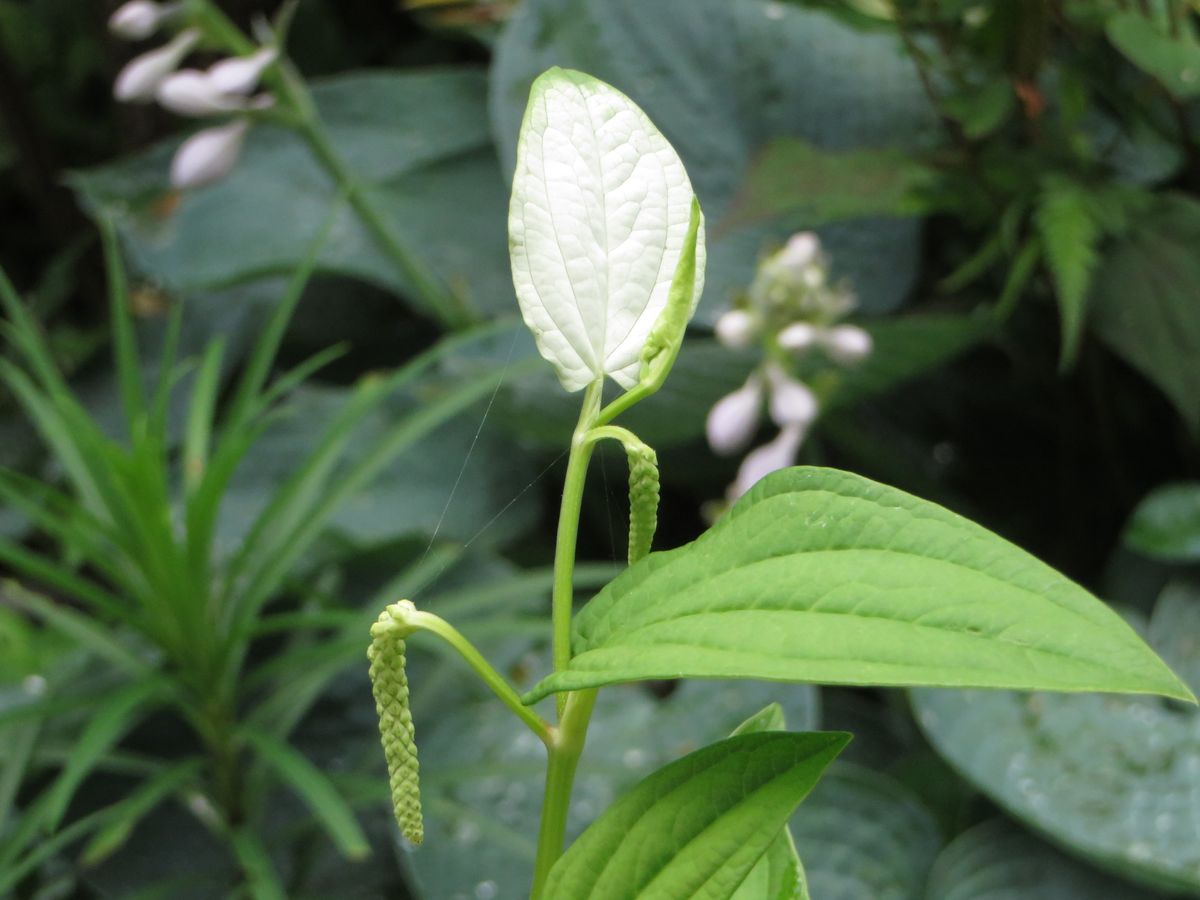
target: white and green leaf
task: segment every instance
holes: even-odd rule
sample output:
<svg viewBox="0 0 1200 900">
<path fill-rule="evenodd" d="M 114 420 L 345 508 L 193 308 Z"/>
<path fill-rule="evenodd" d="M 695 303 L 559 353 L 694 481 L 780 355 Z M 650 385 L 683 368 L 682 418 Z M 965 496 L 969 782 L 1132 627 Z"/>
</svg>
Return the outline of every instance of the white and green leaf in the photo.
<svg viewBox="0 0 1200 900">
<path fill-rule="evenodd" d="M 524 319 L 533 332 L 541 355 L 553 364 L 565 389 L 574 391 L 607 376 L 628 390 L 638 382 L 641 351 L 667 304 L 674 274 L 684 255 L 695 196 L 683 164 L 672 147 L 637 104 L 611 86 L 577 71 L 551 68 L 534 81 L 520 134 L 509 216 L 510 250 L 514 284 Z M 703 289 L 704 243 L 702 220 L 695 248 L 695 279 L 691 300 L 692 311 Z"/>
<path fill-rule="evenodd" d="M 705 535 L 683 548 L 652 554 L 623 573 L 586 605 L 575 620 L 574 655 L 568 667 L 544 679 L 526 698 L 626 681 L 666 678 L 745 678 L 839 684 L 952 686 L 1160 694 L 1192 701 L 1191 692 L 1117 614 L 1075 583 L 993 533 L 934 504 L 849 473 L 813 467 L 783 469 L 763 480 Z"/>
</svg>

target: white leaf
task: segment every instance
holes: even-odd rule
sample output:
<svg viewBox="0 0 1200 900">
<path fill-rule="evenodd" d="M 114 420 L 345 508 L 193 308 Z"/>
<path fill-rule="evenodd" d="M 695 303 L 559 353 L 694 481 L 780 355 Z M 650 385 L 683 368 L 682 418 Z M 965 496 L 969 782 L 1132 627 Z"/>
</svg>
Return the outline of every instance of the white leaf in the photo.
<svg viewBox="0 0 1200 900">
<path fill-rule="evenodd" d="M 509 218 L 510 248 L 515 288 L 523 317 L 534 334 L 540 353 L 554 365 L 565 389 L 575 391 L 607 375 L 628 390 L 638 382 L 640 351 L 664 307 L 689 227 L 694 192 L 678 154 L 639 107 L 617 89 L 583 73 L 553 67 L 533 83 L 520 135 Z M 693 310 L 703 289 L 704 243 L 702 220 L 696 246 L 696 277 L 692 303 Z"/>
</svg>

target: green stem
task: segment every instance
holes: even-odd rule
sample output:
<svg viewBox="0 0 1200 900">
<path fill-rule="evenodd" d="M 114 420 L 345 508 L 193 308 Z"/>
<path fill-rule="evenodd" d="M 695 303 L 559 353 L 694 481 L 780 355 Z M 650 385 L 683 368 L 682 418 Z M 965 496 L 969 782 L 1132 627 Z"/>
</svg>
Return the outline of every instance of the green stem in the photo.
<svg viewBox="0 0 1200 900">
<path fill-rule="evenodd" d="M 462 300 L 451 291 L 410 251 L 360 179 L 346 165 L 330 142 L 304 80 L 286 60 L 282 59 L 279 64 L 268 69 L 264 76 L 264 85 L 276 95 L 280 109 L 268 113 L 265 117 L 290 126 L 307 142 L 314 156 L 335 182 L 379 248 L 391 261 L 409 283 L 422 303 L 449 328 L 456 330 L 472 324 L 475 319 Z M 257 49 L 257 45 L 247 37 L 209 0 L 193 0 L 189 12 L 211 40 L 240 55 L 246 55 Z"/>
<path fill-rule="evenodd" d="M 422 611 L 417 611 L 406 614 L 402 624 L 413 629 L 427 631 L 436 635 L 457 651 L 477 675 L 496 695 L 551 751 L 555 736 L 550 726 L 531 708 L 523 704 L 519 696 L 503 677 L 487 661 L 468 639 L 442 618 L 434 614 Z"/>
<path fill-rule="evenodd" d="M 390 259 L 413 288 L 426 307 L 451 329 L 461 329 L 473 323 L 474 319 L 461 300 L 443 285 L 405 246 L 395 229 L 356 175 L 350 171 L 333 147 L 316 115 L 305 115 L 297 123 L 297 131 L 307 142 L 313 154 L 346 195 L 349 203 L 378 246 Z M 298 88 L 291 81 L 293 92 Z"/>
<path fill-rule="evenodd" d="M 564 669 L 571 660 L 571 619 L 573 603 L 573 578 L 578 528 L 587 471 L 596 438 L 591 434 L 600 414 L 604 379 L 599 379 L 587 388 L 578 422 L 572 438 L 558 522 L 552 603 L 554 661 L 556 670 Z M 557 695 L 559 723 L 552 733 L 552 740 L 548 745 L 548 762 L 531 899 L 536 900 L 541 896 L 550 870 L 563 851 L 570 798 L 576 770 L 585 742 L 596 693 L 595 689 Z"/>
<path fill-rule="evenodd" d="M 531 900 L 539 900 L 543 894 L 550 871 L 563 852 L 570 798 L 577 766 L 584 746 L 597 691 L 593 689 L 570 693 L 550 746 L 534 876 L 531 891 Z"/>
<path fill-rule="evenodd" d="M 588 433 L 596 422 L 602 396 L 603 380 L 598 380 L 587 388 L 578 424 L 573 434 L 564 485 L 557 531 L 552 599 L 554 669 L 560 670 L 568 666 L 571 656 L 570 640 L 573 597 L 573 576 L 578 528 L 587 469 L 594 445 L 588 438 Z M 564 700 L 559 703 L 559 714 L 562 716 Z"/>
</svg>

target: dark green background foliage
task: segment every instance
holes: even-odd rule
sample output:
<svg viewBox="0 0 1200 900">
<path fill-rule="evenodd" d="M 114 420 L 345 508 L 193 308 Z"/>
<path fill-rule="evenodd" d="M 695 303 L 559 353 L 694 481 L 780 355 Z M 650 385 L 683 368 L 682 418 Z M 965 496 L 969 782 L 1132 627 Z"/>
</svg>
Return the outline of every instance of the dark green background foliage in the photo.
<svg viewBox="0 0 1200 900">
<path fill-rule="evenodd" d="M 0 0 L 0 261 L 40 328 L 9 311 L 0 436 L 0 897 L 504 898 L 522 896 L 530 877 L 543 757 L 537 742 L 432 642 L 412 640 L 409 677 L 425 784 L 426 846 L 412 852 L 394 834 L 365 663 L 366 628 L 383 605 L 404 595 L 455 622 L 523 692 L 547 674 L 549 567 L 565 443 L 577 414 L 519 324 L 508 270 L 506 207 L 518 126 L 531 79 L 551 64 L 583 69 L 630 94 L 680 151 L 708 217 L 708 287 L 671 379 L 626 421 L 660 456 L 663 495 L 656 550 L 693 540 L 736 470 L 704 445 L 704 415 L 756 362 L 715 342 L 710 330 L 768 253 L 795 231 L 812 227 L 861 300 L 856 320 L 875 338 L 872 358 L 821 388 L 826 404 L 800 462 L 843 467 L 949 506 L 1025 548 L 1117 606 L 1194 689 L 1200 690 L 1200 15 L 1186 0 L 425 0 L 301 0 L 288 44 L 338 152 L 381 217 L 460 306 L 449 317 L 395 265 L 293 131 L 257 125 L 228 180 L 182 196 L 169 189 L 168 159 L 192 123 L 111 100 L 112 78 L 135 49 L 105 32 L 113 2 Z M 605 690 L 571 809 L 573 835 L 647 773 L 723 736 L 767 702 L 782 703 L 790 729 L 850 730 L 857 737 L 791 820 L 815 900 L 1082 900 L 1200 894 L 1200 712 L 1166 700 L 693 682 Z M 604 586 L 625 559 L 624 453 L 599 450 L 585 499 L 576 587 L 584 597 Z M 196 501 L 187 467 L 209 438 L 246 446 L 228 485 Z M 112 317 L 96 220 L 113 222 L 131 291 Z M 65 374 L 71 393 L 21 396 L 29 342 Z M 340 342 L 346 346 L 295 390 L 265 397 L 266 369 L 283 374 Z M 213 541 L 192 559 L 185 511 L 211 503 Z M 62 415 L 67 434 L 47 450 L 29 410 Z M 220 5 L 243 27 L 275 3 L 229 0 Z M 80 472 L 98 464 L 103 504 L 79 492 Z M 162 386 L 160 408 L 130 418 L 130 400 Z M 115 508 L 127 530 L 96 523 Z"/>
</svg>

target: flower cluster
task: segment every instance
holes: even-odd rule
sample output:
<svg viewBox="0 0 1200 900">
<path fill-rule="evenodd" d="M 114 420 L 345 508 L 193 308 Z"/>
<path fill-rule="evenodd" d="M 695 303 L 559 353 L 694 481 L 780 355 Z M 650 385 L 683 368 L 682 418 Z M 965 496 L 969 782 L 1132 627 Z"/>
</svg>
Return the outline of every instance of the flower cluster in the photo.
<svg viewBox="0 0 1200 900">
<path fill-rule="evenodd" d="M 863 361 L 873 349 L 870 335 L 859 327 L 838 323 L 855 307 L 855 296 L 843 285 L 830 283 L 828 261 L 815 234 L 804 232 L 793 235 L 784 247 L 763 261 L 752 284 L 735 308 L 723 314 L 714 326 L 718 340 L 728 347 L 745 348 L 757 344 L 764 348 L 765 360 L 751 374 L 743 386 L 716 402 L 705 423 L 709 445 L 719 454 L 732 455 L 745 449 L 757 432 L 764 406 L 780 431 L 774 439 L 747 454 L 726 497 L 732 503 L 764 475 L 792 464 L 820 410 L 816 393 L 795 374 L 801 364 L 847 366 Z"/>
<path fill-rule="evenodd" d="M 249 113 L 272 106 L 273 98 L 267 93 L 254 94 L 264 73 L 278 59 L 278 48 L 269 42 L 249 55 L 224 58 L 204 70 L 179 67 L 200 42 L 201 33 L 194 27 L 183 27 L 166 43 L 134 58 L 119 72 L 114 85 L 115 99 L 130 103 L 157 103 L 171 112 L 191 118 L 225 118 L 225 123 L 201 130 L 183 142 L 176 153 L 171 166 L 171 182 L 176 189 L 188 189 L 210 184 L 227 176 L 238 160 L 250 122 Z M 108 22 L 111 32 L 126 40 L 143 40 L 163 30 L 186 24 L 183 2 L 160 3 L 153 0 L 129 0 L 115 11 Z"/>
</svg>

